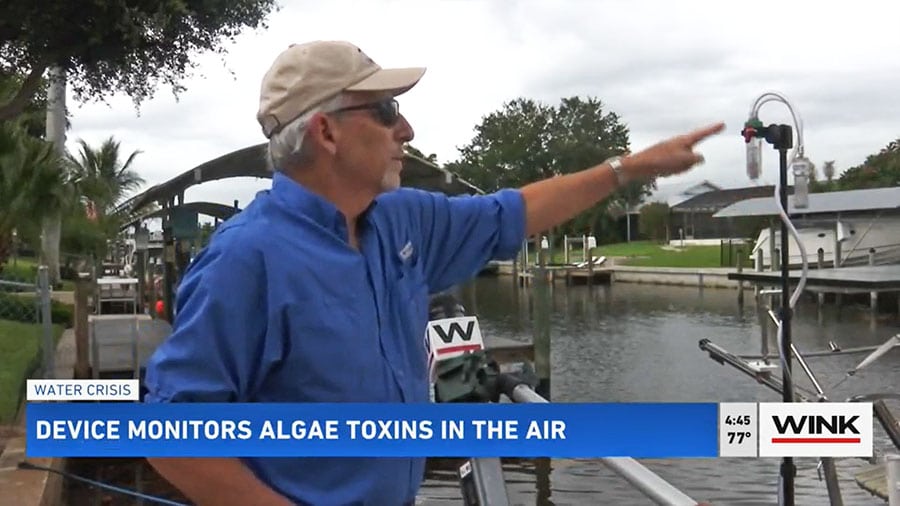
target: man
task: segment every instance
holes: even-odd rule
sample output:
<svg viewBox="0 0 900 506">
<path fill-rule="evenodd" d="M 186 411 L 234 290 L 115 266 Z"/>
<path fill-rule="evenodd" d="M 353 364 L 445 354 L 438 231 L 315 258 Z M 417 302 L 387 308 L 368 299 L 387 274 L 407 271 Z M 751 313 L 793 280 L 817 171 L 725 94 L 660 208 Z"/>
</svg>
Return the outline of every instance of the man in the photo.
<svg viewBox="0 0 900 506">
<path fill-rule="evenodd" d="M 271 190 L 263 192 L 241 213 L 222 225 L 185 274 L 177 298 L 177 315 L 172 336 L 160 346 L 147 367 L 148 402 L 429 402 L 425 341 L 428 295 L 472 278 L 489 260 L 514 258 L 524 238 L 563 222 L 601 200 L 626 181 L 681 173 L 703 159 L 691 150 L 696 143 L 721 129 L 718 124 L 659 144 L 644 151 L 576 173 L 485 196 L 455 198 L 399 187 L 405 144 L 413 139 L 413 129 L 399 111 L 395 97 L 415 86 L 425 69 L 383 69 L 349 42 L 316 42 L 292 46 L 279 55 L 262 81 L 258 119 L 269 142 L 269 156 L 275 170 Z M 424 473 L 424 459 L 357 459 L 249 458 L 239 459 L 150 459 L 157 470 L 197 504 L 223 504 L 412 505 Z"/>
</svg>

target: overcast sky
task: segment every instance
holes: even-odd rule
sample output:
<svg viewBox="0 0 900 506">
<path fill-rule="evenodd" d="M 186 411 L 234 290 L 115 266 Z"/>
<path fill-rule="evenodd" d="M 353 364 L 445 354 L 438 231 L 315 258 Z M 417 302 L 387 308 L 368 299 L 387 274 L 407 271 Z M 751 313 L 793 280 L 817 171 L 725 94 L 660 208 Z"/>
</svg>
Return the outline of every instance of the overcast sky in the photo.
<svg viewBox="0 0 900 506">
<path fill-rule="evenodd" d="M 319 39 L 340 39 L 354 42 L 382 66 L 424 66 L 429 69 L 416 88 L 400 98 L 401 109 L 417 131 L 412 144 L 443 163 L 457 159 L 457 149 L 470 141 L 481 118 L 520 95 L 553 104 L 572 95 L 598 97 L 629 126 L 633 151 L 710 122 L 726 121 L 728 131 L 700 146 L 707 163 L 687 174 L 660 184 L 707 180 L 729 188 L 750 185 L 744 170 L 744 144 L 738 133 L 755 98 L 767 91 L 780 91 L 793 103 L 803 120 L 807 156 L 820 168 L 825 160 L 835 160 L 838 171 L 856 165 L 900 135 L 900 36 L 895 25 L 900 16 L 900 1 L 844 2 L 766 1 L 749 2 L 638 0 L 503 1 L 499 0 L 325 1 L 281 0 L 281 9 L 270 16 L 268 29 L 243 34 L 224 57 L 204 55 L 197 73 L 183 81 L 187 88 L 177 101 L 166 87 L 137 112 L 128 97 L 112 97 L 107 104 L 69 102 L 72 126 L 67 136 L 70 149 L 77 138 L 96 145 L 110 135 L 121 141 L 125 154 L 141 149 L 134 166 L 152 186 L 213 158 L 265 140 L 255 119 L 260 79 L 276 55 L 291 43 Z M 241 178 L 203 184 L 188 190 L 186 201 L 206 200 L 243 206 L 270 181 Z M 790 121 L 786 106 L 772 103 L 763 107 L 759 118 L 766 123 Z M 777 176 L 777 153 L 766 147 L 762 182 L 772 183 Z"/>
</svg>

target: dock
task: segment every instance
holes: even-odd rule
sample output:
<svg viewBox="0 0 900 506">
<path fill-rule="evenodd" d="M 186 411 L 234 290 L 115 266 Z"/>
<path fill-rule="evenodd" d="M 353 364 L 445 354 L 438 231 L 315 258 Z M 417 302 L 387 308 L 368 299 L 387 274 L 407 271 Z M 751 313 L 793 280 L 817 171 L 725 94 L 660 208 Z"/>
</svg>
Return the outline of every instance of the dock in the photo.
<svg viewBox="0 0 900 506">
<path fill-rule="evenodd" d="M 566 285 L 608 285 L 612 282 L 613 274 L 611 269 L 605 268 L 587 268 L 578 266 L 564 265 L 548 265 L 545 269 L 548 280 L 552 283 L 562 282 Z M 532 285 L 536 270 L 532 269 L 528 269 L 530 270 L 517 272 L 518 280 L 520 286 L 527 286 Z"/>
<path fill-rule="evenodd" d="M 149 315 L 111 314 L 102 315 L 89 315 L 91 358 L 91 369 L 93 378 L 138 378 L 140 370 L 159 345 L 172 333 L 172 326 L 164 320 L 152 319 Z"/>
<path fill-rule="evenodd" d="M 858 486 L 864 490 L 884 500 L 888 500 L 887 479 L 886 465 L 882 464 L 878 464 L 867 468 L 855 474 L 854 479 Z"/>
<path fill-rule="evenodd" d="M 844 295 L 869 294 L 872 313 L 878 312 L 880 294 L 889 294 L 897 299 L 896 310 L 900 316 L 900 265 L 893 265 L 861 266 L 836 268 L 808 269 L 805 290 L 819 294 L 819 304 L 822 305 L 824 294 L 834 294 L 838 297 Z M 758 286 L 775 286 L 781 283 L 781 271 L 745 271 L 728 274 L 729 279 L 754 283 Z M 792 285 L 796 286 L 799 282 L 802 270 L 790 270 L 789 279 Z"/>
<path fill-rule="evenodd" d="M 819 269 L 809 269 L 806 282 L 807 288 L 855 290 L 862 292 L 877 291 L 900 291 L 900 265 L 882 265 L 880 266 L 866 266 Z M 729 279 L 753 282 L 759 284 L 779 284 L 781 280 L 781 271 L 744 271 L 729 274 Z M 801 270 L 790 270 L 789 279 L 795 284 L 800 281 Z"/>
<path fill-rule="evenodd" d="M 494 336 L 485 336 L 485 346 L 487 354 L 500 364 L 523 363 L 533 363 L 535 358 L 534 351 L 534 345 L 530 342 L 525 342 Z"/>
</svg>

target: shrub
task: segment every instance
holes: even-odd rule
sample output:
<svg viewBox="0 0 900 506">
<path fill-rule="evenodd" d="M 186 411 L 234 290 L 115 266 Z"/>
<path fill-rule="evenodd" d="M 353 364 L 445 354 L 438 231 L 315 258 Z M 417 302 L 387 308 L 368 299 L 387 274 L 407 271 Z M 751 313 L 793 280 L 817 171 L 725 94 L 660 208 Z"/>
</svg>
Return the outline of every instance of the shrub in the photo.
<svg viewBox="0 0 900 506">
<path fill-rule="evenodd" d="M 38 309 L 39 308 L 37 296 L 33 295 L 13 295 L 0 293 L 0 318 L 8 320 L 26 323 L 34 323 L 37 321 Z M 52 323 L 62 325 L 67 328 L 73 327 L 74 319 L 74 309 L 73 305 L 60 302 L 55 300 L 51 300 L 51 319 Z"/>
</svg>

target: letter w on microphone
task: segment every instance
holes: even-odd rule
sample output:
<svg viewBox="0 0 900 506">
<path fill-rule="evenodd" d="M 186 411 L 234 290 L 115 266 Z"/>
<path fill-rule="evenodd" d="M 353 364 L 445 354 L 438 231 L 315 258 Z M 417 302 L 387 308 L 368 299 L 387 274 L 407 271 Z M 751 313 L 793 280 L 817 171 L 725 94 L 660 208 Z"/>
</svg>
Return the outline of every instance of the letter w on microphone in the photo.
<svg viewBox="0 0 900 506">
<path fill-rule="evenodd" d="M 759 403 L 759 457 L 871 457 L 873 452 L 873 409 L 871 403 L 849 403 L 812 402 L 808 403 Z"/>
<path fill-rule="evenodd" d="M 476 351 L 484 349 L 484 344 L 477 318 L 473 316 L 457 317 L 428 321 L 426 333 L 426 341 L 429 351 L 429 368 L 433 376 L 435 362 L 446 360 Z"/>
</svg>

